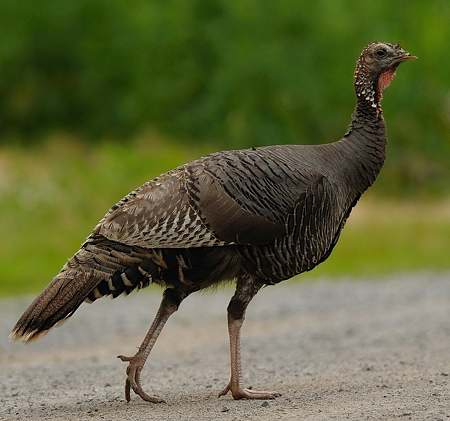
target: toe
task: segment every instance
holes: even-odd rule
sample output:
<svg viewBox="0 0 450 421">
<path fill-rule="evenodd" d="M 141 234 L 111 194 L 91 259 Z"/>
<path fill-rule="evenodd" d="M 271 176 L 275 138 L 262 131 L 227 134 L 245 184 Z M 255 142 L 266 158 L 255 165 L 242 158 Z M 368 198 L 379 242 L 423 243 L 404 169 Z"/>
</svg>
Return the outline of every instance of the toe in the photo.
<svg viewBox="0 0 450 421">
<path fill-rule="evenodd" d="M 250 389 L 241 389 L 233 393 L 233 398 L 236 399 L 254 399 L 269 400 L 274 399 L 282 395 L 278 393 L 270 391 L 261 391 Z"/>
<path fill-rule="evenodd" d="M 123 355 L 120 355 L 116 357 L 118 358 L 122 361 L 125 362 L 129 362 L 131 361 L 133 357 L 128 357 Z"/>
<path fill-rule="evenodd" d="M 228 383 L 228 384 L 218 395 L 219 399 L 222 396 L 224 396 L 231 390 L 230 383 Z"/>
<path fill-rule="evenodd" d="M 129 363 L 126 370 L 127 376 L 125 384 L 125 398 L 128 403 L 131 399 L 131 389 L 139 396 L 144 400 L 148 402 L 155 403 L 164 403 L 165 401 L 160 398 L 151 396 L 144 392 L 141 386 L 140 379 L 140 374 L 142 370 L 143 366 L 140 359 L 138 359 L 135 357 L 128 357 L 121 355 L 117 357 L 123 361 L 128 361 Z"/>
<path fill-rule="evenodd" d="M 130 402 L 131 398 L 130 394 L 131 388 L 130 382 L 128 378 L 126 379 L 125 388 L 125 398 L 127 402 Z"/>
<path fill-rule="evenodd" d="M 155 403 L 167 403 L 162 399 L 157 397 L 151 396 L 146 393 L 141 389 L 139 389 L 139 390 L 137 393 L 143 400 L 148 402 Z"/>
<path fill-rule="evenodd" d="M 249 389 L 244 389 L 245 392 L 249 394 L 258 395 L 265 395 L 269 396 L 269 399 L 271 399 L 282 396 L 280 395 L 282 394 L 275 391 L 265 391 Z"/>
</svg>

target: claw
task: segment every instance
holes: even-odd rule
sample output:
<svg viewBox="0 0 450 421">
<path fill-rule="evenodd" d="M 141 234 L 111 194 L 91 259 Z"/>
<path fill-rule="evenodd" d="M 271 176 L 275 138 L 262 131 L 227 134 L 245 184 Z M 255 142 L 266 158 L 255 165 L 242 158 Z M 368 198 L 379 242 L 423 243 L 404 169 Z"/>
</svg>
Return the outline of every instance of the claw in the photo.
<svg viewBox="0 0 450 421">
<path fill-rule="evenodd" d="M 117 357 L 125 362 L 130 362 L 126 370 L 127 376 L 125 384 L 125 398 L 128 403 L 131 399 L 131 389 L 139 396 L 144 400 L 148 402 L 155 403 L 166 403 L 163 399 L 156 397 L 151 396 L 144 392 L 140 383 L 140 374 L 143 367 L 142 360 L 135 356 L 133 357 L 128 357 L 121 355 Z"/>
</svg>

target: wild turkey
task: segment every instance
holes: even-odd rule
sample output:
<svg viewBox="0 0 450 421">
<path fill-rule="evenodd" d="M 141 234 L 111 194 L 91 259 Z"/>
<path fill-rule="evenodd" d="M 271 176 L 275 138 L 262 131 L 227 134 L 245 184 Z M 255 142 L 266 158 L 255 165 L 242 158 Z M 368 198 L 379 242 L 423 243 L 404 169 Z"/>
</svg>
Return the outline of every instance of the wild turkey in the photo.
<svg viewBox="0 0 450 421">
<path fill-rule="evenodd" d="M 380 103 L 383 91 L 394 77 L 396 68 L 401 62 L 416 58 L 394 43 L 371 43 L 362 52 L 357 62 L 355 74 L 356 106 L 349 129 L 342 139 L 333 143 L 318 145 L 282 145 L 214 153 L 179 167 L 148 182 L 125 197 L 110 209 L 81 247 L 42 293 L 29 307 L 13 329 L 12 336 L 27 341 L 34 339 L 74 313 L 83 302 L 90 302 L 107 295 L 114 297 L 156 283 L 166 288 L 157 314 L 137 353 L 133 357 L 118 356 L 128 363 L 125 390 L 126 400 L 130 401 L 130 388 L 143 399 L 155 403 L 162 400 L 144 393 L 140 383 L 141 370 L 166 321 L 189 294 L 226 280 L 236 279 L 236 291 L 228 306 L 228 325 L 230 341 L 231 367 L 230 381 L 219 396 L 231 392 L 234 399 L 270 399 L 278 395 L 274 392 L 243 389 L 240 385 L 240 331 L 247 306 L 261 287 L 274 284 L 315 267 L 329 256 L 350 213 L 363 192 L 374 182 L 385 160 L 385 126 Z"/>
</svg>

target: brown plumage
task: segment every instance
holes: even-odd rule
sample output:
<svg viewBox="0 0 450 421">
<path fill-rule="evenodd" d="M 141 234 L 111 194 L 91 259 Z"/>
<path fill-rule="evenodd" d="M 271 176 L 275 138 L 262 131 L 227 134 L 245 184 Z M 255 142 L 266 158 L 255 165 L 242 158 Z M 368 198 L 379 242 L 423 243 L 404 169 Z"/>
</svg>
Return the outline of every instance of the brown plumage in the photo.
<svg viewBox="0 0 450 421">
<path fill-rule="evenodd" d="M 375 180 L 384 162 L 386 137 L 380 101 L 400 62 L 413 58 L 399 46 L 386 43 L 373 43 L 364 49 L 357 63 L 355 77 L 357 103 L 349 130 L 340 141 L 321 145 L 285 145 L 214 153 L 184 165 L 146 183 L 114 205 L 96 227 L 77 253 L 71 258 L 42 294 L 31 304 L 12 330 L 13 337 L 28 340 L 35 338 L 72 314 L 84 302 L 92 302 L 105 295 L 117 296 L 156 282 L 166 288 L 159 311 L 136 356 L 119 358 L 130 363 L 127 370 L 126 397 L 129 401 L 131 389 L 145 400 L 157 403 L 160 399 L 147 395 L 140 386 L 140 372 L 165 322 L 188 294 L 227 280 L 236 279 L 236 291 L 228 307 L 231 362 L 231 379 L 221 395 L 231 391 L 234 398 L 262 399 L 275 397 L 277 393 L 242 389 L 239 383 L 240 364 L 239 353 L 240 330 L 247 305 L 262 286 L 271 285 L 313 268 L 329 256 L 351 210 L 361 195 Z"/>
</svg>

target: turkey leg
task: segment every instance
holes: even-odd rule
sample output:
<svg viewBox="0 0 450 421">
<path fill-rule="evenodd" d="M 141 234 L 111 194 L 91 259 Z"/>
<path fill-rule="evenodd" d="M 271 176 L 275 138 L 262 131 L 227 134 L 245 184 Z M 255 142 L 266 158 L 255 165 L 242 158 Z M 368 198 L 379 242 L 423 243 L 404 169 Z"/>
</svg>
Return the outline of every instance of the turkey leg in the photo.
<svg viewBox="0 0 450 421">
<path fill-rule="evenodd" d="M 151 396 L 144 392 L 141 386 L 140 379 L 140 375 L 146 361 L 156 341 L 166 322 L 169 318 L 178 308 L 180 303 L 187 295 L 171 288 L 165 290 L 163 296 L 159 309 L 154 320 L 137 352 L 134 356 L 130 357 L 119 355 L 118 358 L 125 362 L 129 362 L 126 372 L 127 376 L 125 387 L 125 397 L 128 403 L 130 400 L 130 393 L 131 389 L 144 400 L 153 403 L 160 403 L 165 401 L 159 398 Z"/>
<path fill-rule="evenodd" d="M 261 391 L 241 388 L 240 384 L 241 370 L 240 345 L 240 333 L 243 322 L 245 318 L 245 312 L 248 305 L 251 300 L 256 294 L 261 287 L 254 284 L 252 279 L 245 278 L 238 279 L 236 291 L 228 307 L 228 326 L 230 346 L 231 373 L 230 380 L 227 386 L 220 392 L 219 397 L 226 395 L 230 390 L 234 399 L 273 399 L 281 395 L 279 393 L 271 391 Z"/>
</svg>

